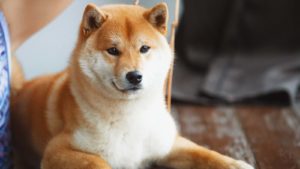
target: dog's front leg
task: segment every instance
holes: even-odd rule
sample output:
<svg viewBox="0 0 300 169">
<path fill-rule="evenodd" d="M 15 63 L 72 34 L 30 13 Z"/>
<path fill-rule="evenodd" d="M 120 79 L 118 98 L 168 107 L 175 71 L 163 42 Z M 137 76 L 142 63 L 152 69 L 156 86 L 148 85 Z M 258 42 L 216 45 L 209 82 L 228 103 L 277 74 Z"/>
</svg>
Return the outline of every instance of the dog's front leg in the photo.
<svg viewBox="0 0 300 169">
<path fill-rule="evenodd" d="M 179 169 L 254 169 L 253 167 L 246 163 L 242 161 L 235 160 L 229 157 L 220 154 L 214 151 L 209 150 L 194 143 L 182 137 L 177 136 L 176 140 L 170 153 L 163 159 L 159 161 L 159 165 L 172 168 Z"/>
<path fill-rule="evenodd" d="M 55 137 L 50 141 L 45 150 L 41 165 L 41 169 L 111 169 L 111 167 L 102 159 L 98 156 L 79 151 L 71 147 L 70 142 L 70 136 L 65 134 L 61 134 L 61 135 Z"/>
</svg>

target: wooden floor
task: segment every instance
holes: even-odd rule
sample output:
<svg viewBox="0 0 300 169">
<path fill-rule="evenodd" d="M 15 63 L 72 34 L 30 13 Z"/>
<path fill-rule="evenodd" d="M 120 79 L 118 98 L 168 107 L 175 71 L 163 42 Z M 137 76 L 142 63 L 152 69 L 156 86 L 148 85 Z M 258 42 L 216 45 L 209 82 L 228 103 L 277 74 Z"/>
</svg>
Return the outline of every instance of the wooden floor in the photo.
<svg viewBox="0 0 300 169">
<path fill-rule="evenodd" d="M 287 108 L 275 107 L 258 107 L 253 106 L 232 108 L 230 107 L 221 107 L 217 108 L 209 107 L 192 106 L 182 105 L 176 105 L 173 109 L 174 115 L 178 121 L 178 125 L 181 130 L 182 135 L 204 146 L 230 156 L 235 158 L 244 160 L 255 166 L 256 169 L 300 169 L 300 119 L 294 112 Z"/>
</svg>

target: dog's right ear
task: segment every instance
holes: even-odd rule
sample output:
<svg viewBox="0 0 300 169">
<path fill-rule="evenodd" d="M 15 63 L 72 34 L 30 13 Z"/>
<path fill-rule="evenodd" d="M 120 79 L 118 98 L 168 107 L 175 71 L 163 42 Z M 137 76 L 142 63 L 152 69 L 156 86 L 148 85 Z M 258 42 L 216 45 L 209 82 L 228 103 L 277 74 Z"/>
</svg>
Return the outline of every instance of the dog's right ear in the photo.
<svg viewBox="0 0 300 169">
<path fill-rule="evenodd" d="M 85 9 L 84 12 L 82 22 L 82 31 L 84 36 L 88 36 L 93 32 L 99 28 L 100 28 L 103 23 L 104 23 L 108 16 L 103 12 L 98 9 L 96 5 L 92 4 L 88 4 Z"/>
</svg>

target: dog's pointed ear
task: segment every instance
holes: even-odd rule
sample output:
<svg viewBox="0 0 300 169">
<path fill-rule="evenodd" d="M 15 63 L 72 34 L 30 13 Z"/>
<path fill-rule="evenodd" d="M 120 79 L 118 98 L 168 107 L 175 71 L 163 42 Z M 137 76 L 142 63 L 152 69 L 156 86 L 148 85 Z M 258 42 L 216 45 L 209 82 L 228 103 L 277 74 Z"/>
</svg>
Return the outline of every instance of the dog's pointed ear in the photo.
<svg viewBox="0 0 300 169">
<path fill-rule="evenodd" d="M 85 9 L 84 12 L 82 22 L 82 31 L 85 36 L 87 36 L 89 35 L 96 30 L 101 27 L 102 24 L 104 23 L 108 16 L 104 12 L 99 10 L 96 5 L 92 4 L 88 4 Z"/>
<path fill-rule="evenodd" d="M 145 12 L 144 16 L 151 24 L 153 26 L 160 32 L 165 35 L 167 32 L 168 15 L 168 7 L 166 3 L 160 3 L 158 4 L 149 10 Z"/>
</svg>

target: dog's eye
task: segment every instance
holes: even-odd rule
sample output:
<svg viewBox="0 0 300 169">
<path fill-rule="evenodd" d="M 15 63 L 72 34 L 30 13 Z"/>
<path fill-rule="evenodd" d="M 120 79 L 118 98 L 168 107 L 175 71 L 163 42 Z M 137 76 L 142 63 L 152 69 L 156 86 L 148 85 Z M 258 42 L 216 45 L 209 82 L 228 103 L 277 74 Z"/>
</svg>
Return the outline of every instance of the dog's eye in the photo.
<svg viewBox="0 0 300 169">
<path fill-rule="evenodd" d="M 147 53 L 149 51 L 150 47 L 145 45 L 144 45 L 140 48 L 140 52 L 143 53 Z"/>
<path fill-rule="evenodd" d="M 120 52 L 116 47 L 112 47 L 112 48 L 107 49 L 107 52 L 112 55 L 117 56 L 121 55 L 120 54 Z"/>
</svg>

